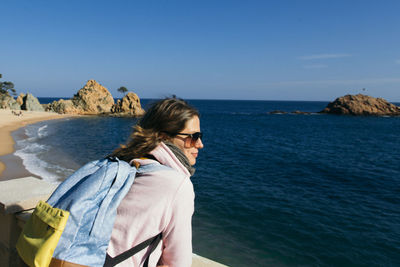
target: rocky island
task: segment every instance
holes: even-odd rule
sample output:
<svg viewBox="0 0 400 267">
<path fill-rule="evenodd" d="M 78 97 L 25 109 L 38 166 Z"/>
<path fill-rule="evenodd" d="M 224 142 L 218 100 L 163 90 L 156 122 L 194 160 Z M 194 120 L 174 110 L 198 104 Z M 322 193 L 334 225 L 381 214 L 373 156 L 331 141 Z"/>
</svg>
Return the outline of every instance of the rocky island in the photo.
<svg viewBox="0 0 400 267">
<path fill-rule="evenodd" d="M 390 103 L 382 98 L 376 98 L 369 96 L 361 94 L 355 95 L 346 95 L 338 98 L 332 102 L 328 104 L 326 108 L 318 113 L 345 115 L 368 116 L 400 116 L 400 107 Z"/>
</svg>

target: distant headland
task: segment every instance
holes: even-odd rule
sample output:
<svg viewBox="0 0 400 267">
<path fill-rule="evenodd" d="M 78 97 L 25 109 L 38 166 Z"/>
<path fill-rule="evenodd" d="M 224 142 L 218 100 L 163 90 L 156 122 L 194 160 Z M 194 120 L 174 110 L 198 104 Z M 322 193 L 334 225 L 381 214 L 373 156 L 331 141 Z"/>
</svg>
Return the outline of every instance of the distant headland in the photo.
<svg viewBox="0 0 400 267">
<path fill-rule="evenodd" d="M 128 92 L 122 99 L 115 102 L 113 97 L 109 91 L 103 86 L 94 80 L 89 80 L 72 98 L 67 100 L 61 99 L 46 105 L 41 105 L 36 97 L 31 94 L 21 94 L 15 99 L 7 93 L 0 95 L 0 108 L 6 109 L 17 110 L 44 111 L 55 112 L 61 114 L 88 115 L 99 115 L 122 116 L 130 116 L 135 117 L 143 115 L 144 111 L 141 106 L 139 97 L 134 92 Z"/>
</svg>

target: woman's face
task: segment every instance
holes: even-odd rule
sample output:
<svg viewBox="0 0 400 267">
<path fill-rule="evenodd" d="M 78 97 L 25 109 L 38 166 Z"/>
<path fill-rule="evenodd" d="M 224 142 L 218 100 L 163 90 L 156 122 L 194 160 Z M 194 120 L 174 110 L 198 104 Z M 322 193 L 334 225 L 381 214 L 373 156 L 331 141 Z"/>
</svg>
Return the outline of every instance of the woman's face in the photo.
<svg viewBox="0 0 400 267">
<path fill-rule="evenodd" d="M 196 163 L 196 159 L 198 155 L 198 151 L 203 148 L 203 144 L 201 139 L 200 138 L 195 142 L 191 142 L 192 137 L 185 135 L 179 135 L 179 134 L 173 138 L 172 143 L 174 144 L 182 150 L 188 159 L 190 164 L 190 165 L 194 165 Z M 185 128 L 179 133 L 189 134 L 193 134 L 199 132 L 200 132 L 200 122 L 199 117 L 195 116 L 193 118 L 188 121 L 187 122 Z"/>
</svg>

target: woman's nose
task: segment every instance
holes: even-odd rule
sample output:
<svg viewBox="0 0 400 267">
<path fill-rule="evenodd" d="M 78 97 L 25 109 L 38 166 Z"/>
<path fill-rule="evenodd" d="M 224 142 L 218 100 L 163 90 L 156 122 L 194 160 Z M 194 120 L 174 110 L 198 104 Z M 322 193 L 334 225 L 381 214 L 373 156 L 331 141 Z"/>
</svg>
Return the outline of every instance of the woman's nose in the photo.
<svg viewBox="0 0 400 267">
<path fill-rule="evenodd" d="M 195 146 L 196 148 L 201 149 L 205 146 L 203 144 L 201 138 L 200 138 L 196 141 Z"/>
</svg>

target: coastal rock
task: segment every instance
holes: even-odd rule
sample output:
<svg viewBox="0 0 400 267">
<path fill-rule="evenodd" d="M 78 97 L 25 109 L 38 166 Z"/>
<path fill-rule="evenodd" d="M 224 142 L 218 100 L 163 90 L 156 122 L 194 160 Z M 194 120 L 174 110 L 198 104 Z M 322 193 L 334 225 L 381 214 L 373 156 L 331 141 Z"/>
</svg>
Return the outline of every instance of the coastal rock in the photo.
<svg viewBox="0 0 400 267">
<path fill-rule="evenodd" d="M 25 96 L 25 94 L 21 93 L 20 94 L 17 98 L 16 101 L 21 107 L 23 104 L 23 99 Z"/>
<path fill-rule="evenodd" d="M 46 111 L 53 111 L 60 114 L 81 114 L 79 110 L 75 107 L 71 99 L 69 100 L 59 99 L 61 100 L 55 101 L 54 101 L 47 106 Z"/>
<path fill-rule="evenodd" d="M 22 110 L 33 111 L 44 111 L 44 109 L 37 98 L 32 95 L 33 94 L 28 93 L 22 98 L 23 101 L 23 105 L 22 103 L 21 108 Z"/>
<path fill-rule="evenodd" d="M 46 110 L 48 111 L 52 111 L 63 114 L 95 115 L 104 114 L 102 115 L 121 116 L 140 116 L 144 114 L 144 111 L 141 107 L 139 97 L 134 93 L 130 92 L 115 104 L 114 99 L 108 90 L 94 80 L 89 80 L 84 87 L 77 92 L 72 99 L 66 100 L 61 99 L 57 101 L 53 101 L 52 103 L 47 105 Z"/>
<path fill-rule="evenodd" d="M 328 104 L 326 108 L 319 113 L 324 113 L 344 115 L 367 115 L 382 116 L 386 115 L 391 116 L 400 116 L 400 108 L 388 102 L 384 99 L 380 98 L 376 98 L 361 94 L 356 95 L 348 95 L 338 98 L 334 101 Z"/>
<path fill-rule="evenodd" d="M 94 80 L 89 80 L 84 87 L 77 92 L 72 99 L 66 100 L 61 99 L 57 101 L 53 101 L 52 103 L 48 105 L 46 110 L 52 111 L 63 114 L 95 115 L 100 114 L 109 114 L 113 105 L 114 105 L 114 100 L 110 92 L 104 87 L 98 83 Z"/>
<path fill-rule="evenodd" d="M 283 114 L 287 114 L 287 112 L 279 110 L 275 110 L 267 113 L 270 114 L 279 114 L 277 115 Z"/>
<path fill-rule="evenodd" d="M 20 106 L 14 98 L 8 94 L 0 94 L 0 108 L 3 109 L 20 110 L 21 108 Z"/>
<path fill-rule="evenodd" d="M 144 111 L 141 106 L 139 97 L 134 93 L 133 92 L 129 92 L 121 99 L 123 100 L 117 100 L 117 103 L 113 105 L 112 109 L 111 107 L 111 112 L 115 114 L 117 113 L 121 115 L 140 116 L 144 114 Z"/>
<path fill-rule="evenodd" d="M 297 111 L 292 111 L 291 114 L 302 115 L 308 115 L 313 114 L 311 112 L 307 112 L 296 110 Z"/>
<path fill-rule="evenodd" d="M 310 115 L 311 113 L 312 112 L 308 112 L 300 111 L 297 110 L 295 111 L 290 112 L 290 114 L 301 115 Z M 289 114 L 289 112 L 279 110 L 275 110 L 267 113 L 270 114 L 275 114 L 280 115 L 285 114 Z"/>
<path fill-rule="evenodd" d="M 104 87 L 98 83 L 94 80 L 89 80 L 83 88 L 78 91 L 76 95 L 72 99 L 74 106 L 79 110 L 80 114 L 94 114 L 109 113 L 111 109 L 114 104 L 114 99 L 109 91 Z"/>
</svg>

